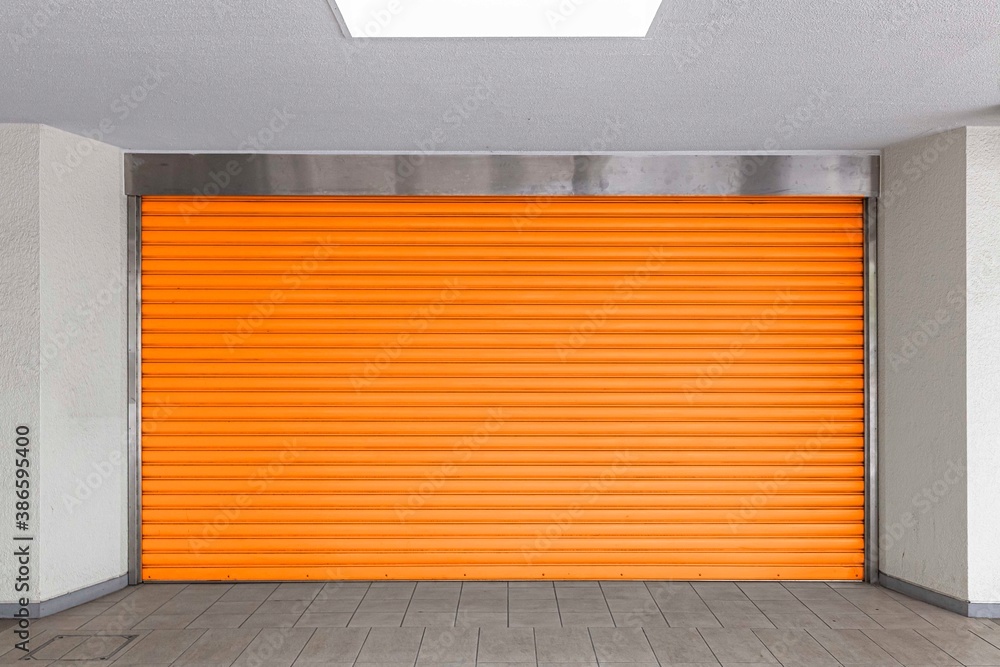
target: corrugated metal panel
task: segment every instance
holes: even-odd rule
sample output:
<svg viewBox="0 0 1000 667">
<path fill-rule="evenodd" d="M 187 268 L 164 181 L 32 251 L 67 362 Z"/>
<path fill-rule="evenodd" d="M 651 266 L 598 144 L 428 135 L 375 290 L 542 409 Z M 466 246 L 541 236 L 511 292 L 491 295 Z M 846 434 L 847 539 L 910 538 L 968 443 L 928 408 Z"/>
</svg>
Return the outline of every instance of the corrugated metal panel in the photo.
<svg viewBox="0 0 1000 667">
<path fill-rule="evenodd" d="M 864 511 L 862 200 L 851 198 L 194 198 L 143 198 L 143 573 L 145 580 L 457 578 L 861 579 Z"/>
</svg>

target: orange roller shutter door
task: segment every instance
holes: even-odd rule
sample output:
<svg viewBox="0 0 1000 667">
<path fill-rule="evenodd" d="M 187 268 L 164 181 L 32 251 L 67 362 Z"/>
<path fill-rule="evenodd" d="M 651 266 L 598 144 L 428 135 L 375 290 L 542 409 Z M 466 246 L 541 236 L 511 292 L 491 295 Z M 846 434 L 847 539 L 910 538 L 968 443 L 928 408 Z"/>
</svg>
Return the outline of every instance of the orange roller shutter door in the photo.
<svg viewBox="0 0 1000 667">
<path fill-rule="evenodd" d="M 864 559 L 864 384 L 863 201 L 856 198 L 346 197 L 222 198 L 145 197 L 142 202 L 142 563 L 144 580 L 527 579 L 861 579 Z"/>
</svg>

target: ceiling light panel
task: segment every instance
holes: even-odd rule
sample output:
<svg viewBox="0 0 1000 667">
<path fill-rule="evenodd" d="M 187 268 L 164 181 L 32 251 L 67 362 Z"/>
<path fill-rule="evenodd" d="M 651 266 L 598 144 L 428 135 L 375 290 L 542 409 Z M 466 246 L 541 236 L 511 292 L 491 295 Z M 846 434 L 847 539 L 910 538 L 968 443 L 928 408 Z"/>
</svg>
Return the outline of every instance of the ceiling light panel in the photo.
<svg viewBox="0 0 1000 667">
<path fill-rule="evenodd" d="M 659 8 L 661 0 L 331 0 L 336 6 L 352 38 L 558 37 L 645 37 Z"/>
</svg>

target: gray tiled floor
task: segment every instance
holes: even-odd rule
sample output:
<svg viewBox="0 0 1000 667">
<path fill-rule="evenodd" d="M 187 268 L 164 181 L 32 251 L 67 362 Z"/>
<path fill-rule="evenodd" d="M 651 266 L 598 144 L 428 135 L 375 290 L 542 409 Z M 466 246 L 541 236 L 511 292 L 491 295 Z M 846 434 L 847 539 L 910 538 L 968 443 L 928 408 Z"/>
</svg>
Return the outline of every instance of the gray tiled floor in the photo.
<svg viewBox="0 0 1000 667">
<path fill-rule="evenodd" d="M 617 666 L 782 665 L 786 667 L 1000 665 L 1000 624 L 990 620 L 967 619 L 878 587 L 847 583 L 619 582 L 511 582 L 358 582 L 263 584 L 149 584 L 120 591 L 105 598 L 32 623 L 32 641 L 34 666 L 83 665 L 222 667 L 385 666 Z M 24 655 L 16 649 L 11 621 L 0 621 L 1 664 L 13 664 Z M 134 635 L 133 640 L 107 660 L 100 660 L 104 652 L 120 647 L 125 640 L 107 635 Z"/>
</svg>

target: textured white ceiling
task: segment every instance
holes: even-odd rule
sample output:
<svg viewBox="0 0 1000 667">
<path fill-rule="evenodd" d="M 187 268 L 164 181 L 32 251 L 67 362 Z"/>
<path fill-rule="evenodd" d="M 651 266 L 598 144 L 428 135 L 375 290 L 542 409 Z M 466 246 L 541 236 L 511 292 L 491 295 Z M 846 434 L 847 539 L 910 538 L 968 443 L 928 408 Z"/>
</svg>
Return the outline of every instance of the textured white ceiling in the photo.
<svg viewBox="0 0 1000 667">
<path fill-rule="evenodd" d="M 983 0 L 667 0 L 649 39 L 346 40 L 326 0 L 2 0 L 0 7 L 0 122 L 41 122 L 133 149 L 160 150 L 385 151 L 726 151 L 869 150 L 936 129 L 963 124 L 1000 124 L 1000 2 Z"/>
</svg>

